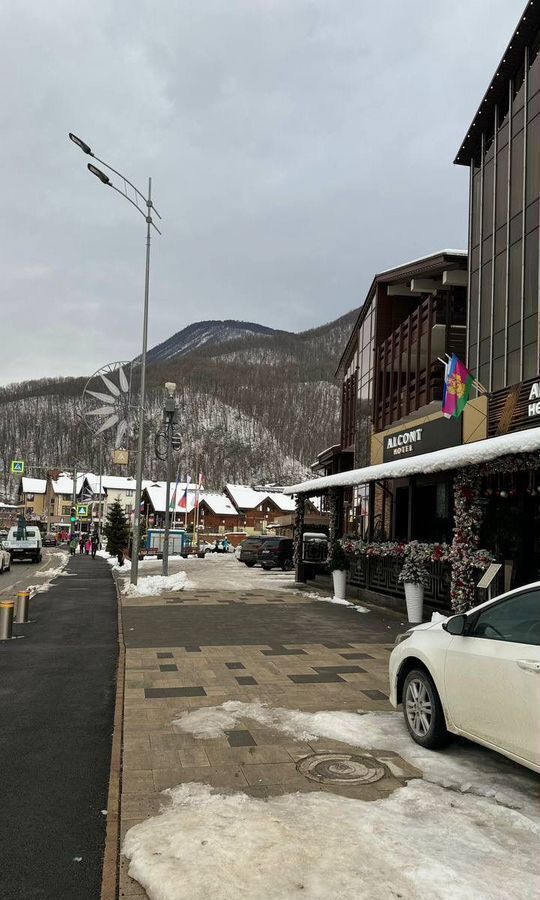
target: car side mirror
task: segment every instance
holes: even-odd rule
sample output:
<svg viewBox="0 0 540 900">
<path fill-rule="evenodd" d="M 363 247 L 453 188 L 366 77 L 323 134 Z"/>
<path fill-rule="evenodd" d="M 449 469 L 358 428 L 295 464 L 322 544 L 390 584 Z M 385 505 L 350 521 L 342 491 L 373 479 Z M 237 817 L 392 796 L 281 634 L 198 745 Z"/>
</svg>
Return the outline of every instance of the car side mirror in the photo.
<svg viewBox="0 0 540 900">
<path fill-rule="evenodd" d="M 461 614 L 452 617 L 442 624 L 443 629 L 450 634 L 455 635 L 463 635 L 466 629 L 467 619 L 465 615 Z"/>
</svg>

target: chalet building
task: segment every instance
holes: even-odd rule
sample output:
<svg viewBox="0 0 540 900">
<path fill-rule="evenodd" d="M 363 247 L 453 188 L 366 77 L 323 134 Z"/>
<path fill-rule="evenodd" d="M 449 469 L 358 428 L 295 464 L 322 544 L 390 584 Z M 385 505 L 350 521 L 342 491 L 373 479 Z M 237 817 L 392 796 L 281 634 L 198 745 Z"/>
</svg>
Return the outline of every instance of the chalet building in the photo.
<svg viewBox="0 0 540 900">
<path fill-rule="evenodd" d="M 277 519 L 288 513 L 293 513 L 295 508 L 293 500 L 282 492 L 253 488 L 244 485 L 226 484 L 223 491 L 238 512 L 240 519 L 240 525 L 249 533 L 262 533 Z"/>
<path fill-rule="evenodd" d="M 205 492 L 201 496 L 199 507 L 199 521 L 200 529 L 203 534 L 222 533 L 240 530 L 243 524 L 243 518 L 227 496 L 223 493 Z"/>
<path fill-rule="evenodd" d="M 20 511 L 28 521 L 41 521 L 45 520 L 46 514 L 46 499 L 47 479 L 27 477 L 23 476 L 19 484 L 18 495 L 18 501 L 21 506 Z"/>
<path fill-rule="evenodd" d="M 331 515 L 331 538 L 350 534 L 358 555 L 351 568 L 351 585 L 367 598 L 403 605 L 403 589 L 397 580 L 402 562 L 395 554 L 414 539 L 440 545 L 429 561 L 430 582 L 425 595 L 428 603 L 460 611 L 480 600 L 477 584 L 489 559 L 501 566 L 491 585 L 496 591 L 538 580 L 540 573 L 540 82 L 540 6 L 530 2 L 520 20 L 458 152 L 456 164 L 470 167 L 468 254 L 445 250 L 375 277 L 341 361 L 342 405 L 340 444 L 320 454 L 312 479 L 284 490 L 297 497 L 297 522 L 302 523 L 306 498 L 322 495 Z M 439 360 L 452 352 L 464 361 L 477 382 L 461 418 L 446 419 L 440 414 L 444 369 Z M 296 545 L 297 577 L 303 577 L 300 544 Z"/>
<path fill-rule="evenodd" d="M 221 533 L 235 531 L 242 527 L 243 519 L 236 508 L 225 494 L 205 491 L 197 492 L 196 485 L 188 485 L 187 500 L 187 515 L 185 508 L 180 508 L 179 501 L 185 494 L 185 483 L 178 486 L 175 508 L 171 514 L 171 525 L 175 519 L 177 526 L 193 529 L 197 520 L 201 533 Z M 142 514 L 148 527 L 164 527 L 166 504 L 166 482 L 146 482 L 142 495 Z M 171 498 L 173 498 L 174 485 L 171 485 Z M 197 519 L 196 511 L 197 501 L 199 507 Z"/>
</svg>

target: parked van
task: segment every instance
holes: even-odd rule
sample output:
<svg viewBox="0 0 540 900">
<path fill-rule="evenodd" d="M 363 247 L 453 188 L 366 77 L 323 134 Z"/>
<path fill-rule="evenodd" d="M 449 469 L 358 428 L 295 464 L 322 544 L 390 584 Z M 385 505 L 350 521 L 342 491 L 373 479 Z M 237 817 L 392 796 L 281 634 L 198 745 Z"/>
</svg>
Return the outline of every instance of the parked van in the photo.
<svg viewBox="0 0 540 900">
<path fill-rule="evenodd" d="M 11 560 L 24 559 L 30 559 L 34 562 L 39 563 L 42 559 L 42 539 L 40 529 L 36 526 L 26 526 L 26 539 L 22 540 L 17 539 L 18 526 L 14 526 L 10 528 L 7 539 L 3 542 L 4 548 L 9 551 Z"/>
<path fill-rule="evenodd" d="M 276 537 L 268 538 L 259 550 L 259 560 L 263 569 L 269 570 L 275 567 L 279 567 L 284 571 L 289 571 L 294 568 L 293 553 L 293 539 L 282 537 Z"/>
</svg>

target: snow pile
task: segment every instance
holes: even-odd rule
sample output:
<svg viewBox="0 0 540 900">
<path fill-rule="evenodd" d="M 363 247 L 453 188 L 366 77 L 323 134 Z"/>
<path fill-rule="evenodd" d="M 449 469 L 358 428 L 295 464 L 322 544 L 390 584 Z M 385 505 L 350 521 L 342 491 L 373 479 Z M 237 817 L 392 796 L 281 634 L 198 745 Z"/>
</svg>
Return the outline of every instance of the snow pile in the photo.
<svg viewBox="0 0 540 900">
<path fill-rule="evenodd" d="M 367 613 L 371 610 L 363 606 L 353 603 L 341 598 L 325 596 L 312 592 L 307 592 L 300 591 L 301 594 L 315 600 L 348 607 L 360 613 Z"/>
<path fill-rule="evenodd" d="M 36 584 L 29 585 L 27 589 L 33 594 L 47 592 L 51 586 L 51 581 L 58 576 L 76 575 L 76 573 L 68 573 L 64 571 L 66 565 L 69 558 L 67 553 L 59 551 L 50 554 L 49 558 L 51 562 L 57 561 L 57 565 L 53 565 L 46 569 L 36 570 L 35 575 L 39 577 L 45 577 L 47 581 Z"/>
<path fill-rule="evenodd" d="M 382 800 L 367 802 L 323 792 L 286 794 L 260 801 L 241 792 L 223 796 L 206 784 L 183 784 L 168 790 L 171 806 L 127 832 L 122 851 L 130 859 L 129 874 L 143 886 L 151 900 L 229 900 L 242 897 L 251 900 L 288 900 L 298 895 L 307 900 L 383 900 L 394 897 L 415 900 L 530 900 L 540 877 L 539 829 L 521 815 L 477 798 L 451 795 L 434 786 L 415 780 Z"/>
<path fill-rule="evenodd" d="M 425 780 L 460 793 L 470 793 L 494 799 L 497 803 L 521 810 L 540 821 L 540 780 L 533 773 L 508 761 L 503 757 L 473 744 L 456 742 L 443 751 L 437 752 L 427 750 L 413 742 L 409 736 L 400 713 L 370 713 L 362 714 L 344 711 L 324 711 L 312 713 L 282 708 L 272 708 L 260 702 L 227 701 L 220 706 L 204 708 L 184 713 L 172 723 L 179 730 L 203 739 L 223 737 L 226 731 L 234 729 L 239 722 L 247 719 L 279 731 L 299 741 L 312 743 L 320 738 L 340 741 L 354 747 L 394 751 L 421 771 Z"/>
<path fill-rule="evenodd" d="M 185 572 L 180 572 L 169 576 L 155 575 L 147 576 L 139 579 L 137 585 L 130 584 L 125 586 L 122 591 L 125 596 L 158 596 L 163 592 L 168 591 L 172 592 L 187 589 L 191 589 L 195 586 L 188 580 Z"/>
</svg>

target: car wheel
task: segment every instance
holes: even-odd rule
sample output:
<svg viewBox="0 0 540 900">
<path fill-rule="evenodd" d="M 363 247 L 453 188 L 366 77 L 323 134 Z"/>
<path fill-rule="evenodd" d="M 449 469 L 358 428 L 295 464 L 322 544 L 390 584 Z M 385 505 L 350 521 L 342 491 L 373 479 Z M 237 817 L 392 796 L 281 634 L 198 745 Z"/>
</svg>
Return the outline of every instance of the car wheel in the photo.
<svg viewBox="0 0 540 900">
<path fill-rule="evenodd" d="M 255 566 L 255 562 L 251 561 L 249 562 L 245 562 L 245 565 L 250 568 Z"/>
<path fill-rule="evenodd" d="M 283 562 L 281 567 L 283 571 L 290 571 L 294 568 L 294 564 L 292 559 L 287 559 Z"/>
<path fill-rule="evenodd" d="M 427 672 L 421 669 L 414 669 L 407 674 L 403 689 L 403 712 L 408 731 L 415 742 L 429 749 L 433 749 L 444 746 L 449 740 L 450 735 L 447 731 L 444 714 L 438 693 L 433 680 Z"/>
<path fill-rule="evenodd" d="M 262 569 L 266 571 L 270 571 L 272 568 L 272 566 L 267 564 L 261 564 Z"/>
</svg>

